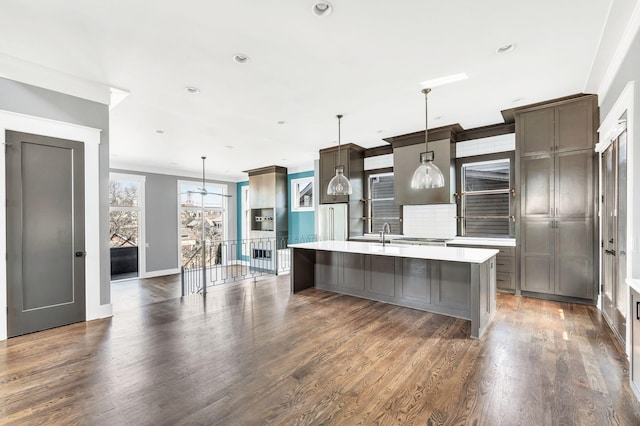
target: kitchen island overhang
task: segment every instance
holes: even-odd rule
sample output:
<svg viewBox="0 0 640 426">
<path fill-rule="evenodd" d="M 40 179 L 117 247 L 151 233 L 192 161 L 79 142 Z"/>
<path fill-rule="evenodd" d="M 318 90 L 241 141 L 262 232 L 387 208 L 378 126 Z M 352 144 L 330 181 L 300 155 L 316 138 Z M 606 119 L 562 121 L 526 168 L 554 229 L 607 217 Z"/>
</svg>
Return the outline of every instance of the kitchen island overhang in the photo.
<svg viewBox="0 0 640 426">
<path fill-rule="evenodd" d="M 480 338 L 495 315 L 496 305 L 495 257 L 498 251 L 493 249 L 415 246 L 399 246 L 349 241 L 324 241 L 290 245 L 292 262 L 290 277 L 292 294 L 311 287 L 394 304 L 464 319 L 471 321 L 471 337 Z"/>
</svg>

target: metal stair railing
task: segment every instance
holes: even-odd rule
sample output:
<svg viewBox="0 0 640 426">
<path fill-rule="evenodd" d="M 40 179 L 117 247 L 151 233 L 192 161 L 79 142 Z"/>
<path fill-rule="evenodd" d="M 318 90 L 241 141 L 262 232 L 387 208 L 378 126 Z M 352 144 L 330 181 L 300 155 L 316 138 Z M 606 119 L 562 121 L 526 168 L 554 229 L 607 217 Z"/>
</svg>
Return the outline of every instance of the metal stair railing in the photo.
<svg viewBox="0 0 640 426">
<path fill-rule="evenodd" d="M 208 287 L 250 279 L 253 279 L 254 283 L 261 277 L 288 273 L 290 269 L 290 255 L 289 244 L 316 241 L 316 235 L 303 236 L 231 240 L 218 241 L 208 244 L 204 251 L 206 261 L 204 266 L 202 263 L 203 251 L 199 250 L 192 255 L 181 268 L 181 283 L 183 296 L 196 293 L 206 293 Z"/>
</svg>

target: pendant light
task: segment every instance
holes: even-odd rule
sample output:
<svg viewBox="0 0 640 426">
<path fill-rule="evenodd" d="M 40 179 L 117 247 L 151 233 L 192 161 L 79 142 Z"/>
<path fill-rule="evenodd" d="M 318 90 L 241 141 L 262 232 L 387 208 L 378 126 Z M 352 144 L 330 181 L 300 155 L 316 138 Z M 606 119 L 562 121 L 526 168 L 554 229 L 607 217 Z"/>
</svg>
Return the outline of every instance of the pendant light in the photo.
<svg viewBox="0 0 640 426">
<path fill-rule="evenodd" d="M 335 116 L 338 118 L 338 164 L 335 168 L 335 175 L 330 181 L 327 188 L 327 195 L 348 195 L 353 193 L 352 186 L 350 182 L 344 174 L 344 165 L 341 164 L 341 156 L 340 152 L 341 142 L 340 126 L 342 115 Z"/>
<path fill-rule="evenodd" d="M 433 161 L 435 156 L 433 151 L 429 151 L 428 142 L 428 94 L 431 90 L 430 88 L 426 88 L 421 91 L 425 96 L 425 138 L 426 152 L 420 152 L 420 164 L 414 172 L 411 182 L 411 189 L 428 189 L 444 187 L 445 183 L 443 174 Z"/>
</svg>

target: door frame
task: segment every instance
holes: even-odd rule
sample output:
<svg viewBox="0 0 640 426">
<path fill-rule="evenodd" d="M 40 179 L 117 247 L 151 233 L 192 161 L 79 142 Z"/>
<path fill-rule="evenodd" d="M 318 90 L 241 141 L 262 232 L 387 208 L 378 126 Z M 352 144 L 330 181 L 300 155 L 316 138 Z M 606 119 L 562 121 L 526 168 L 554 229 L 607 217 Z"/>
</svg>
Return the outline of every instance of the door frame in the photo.
<svg viewBox="0 0 640 426">
<path fill-rule="evenodd" d="M 627 117 L 626 127 L 627 131 L 627 191 L 626 195 L 627 201 L 627 242 L 628 246 L 627 255 L 627 283 L 631 277 L 634 262 L 640 261 L 638 248 L 630 249 L 630 242 L 634 241 L 633 237 L 637 232 L 634 228 L 639 225 L 634 223 L 634 192 L 633 171 L 635 166 L 634 159 L 634 146 L 636 142 L 634 132 L 634 98 L 635 94 L 634 81 L 629 81 L 624 88 L 613 106 L 605 118 L 601 120 L 601 124 L 598 130 L 599 140 L 595 147 L 598 158 L 599 169 L 598 184 L 599 188 L 597 204 L 598 208 L 599 222 L 598 256 L 601 270 L 603 251 L 600 243 L 603 237 L 603 219 L 602 215 L 603 207 L 602 199 L 603 189 L 602 154 L 619 134 L 618 127 L 618 120 L 626 111 Z M 631 340 L 631 315 L 628 311 L 626 322 L 626 354 L 630 358 L 632 349 Z M 598 308 L 602 310 L 602 294 L 600 293 L 598 299 Z M 598 288 L 602 288 L 602 274 L 598 276 Z M 630 291 L 630 286 L 627 286 L 627 300 L 631 300 Z"/>
<path fill-rule="evenodd" d="M 87 253 L 85 260 L 86 321 L 111 316 L 112 312 L 112 304 L 100 305 L 100 257 L 101 252 L 100 235 L 100 206 L 99 151 L 101 130 L 65 122 L 0 110 L 0 142 L 4 147 L 6 136 L 6 130 L 28 133 L 57 138 L 79 141 L 84 144 L 85 154 L 84 174 L 85 180 L 85 249 Z M 7 288 L 6 239 L 6 208 L 1 208 L 0 213 L 0 248 L 6 253 L 0 257 L 0 340 L 7 340 Z M 0 197 L 6 200 L 6 183 L 5 154 L 4 149 L 0 149 Z"/>
</svg>

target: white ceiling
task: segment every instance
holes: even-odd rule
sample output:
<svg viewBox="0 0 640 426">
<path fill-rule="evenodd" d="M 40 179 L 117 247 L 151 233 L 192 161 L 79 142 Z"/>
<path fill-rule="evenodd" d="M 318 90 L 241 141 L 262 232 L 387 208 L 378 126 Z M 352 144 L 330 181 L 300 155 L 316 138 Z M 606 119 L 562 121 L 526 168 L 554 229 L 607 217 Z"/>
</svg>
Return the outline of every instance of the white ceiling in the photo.
<svg viewBox="0 0 640 426">
<path fill-rule="evenodd" d="M 451 0 L 406 0 L 395 2 L 364 0 L 330 0 L 335 11 L 322 19 L 311 13 L 313 0 L 232 1 L 210 0 L 157 1 L 125 0 L 94 1 L 80 0 L 3 0 L 0 4 L 0 53 L 81 79 L 130 91 L 130 96 L 111 111 L 110 146 L 112 165 L 190 173 L 199 171 L 201 154 L 207 156 L 207 175 L 233 180 L 247 179 L 244 170 L 271 165 L 287 166 L 293 171 L 311 169 L 319 149 L 337 143 L 337 114 L 342 113 L 342 143 L 352 142 L 368 148 L 385 144 L 381 138 L 424 130 L 424 100 L 419 82 L 464 71 L 470 79 L 434 89 L 429 98 L 429 128 L 459 122 L 465 129 L 501 122 L 503 109 L 585 91 L 612 0 Z M 250 63 L 240 65 L 231 59 L 236 52 L 250 56 Z M 513 43 L 518 47 L 509 54 L 497 55 L 496 48 Z M 185 92 L 185 86 L 197 86 L 202 92 L 196 96 Z"/>
</svg>

